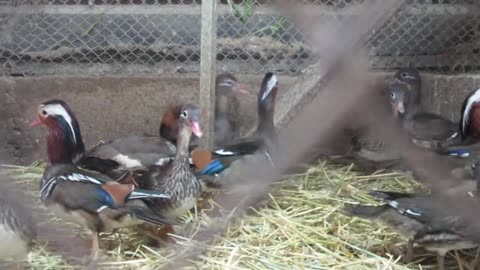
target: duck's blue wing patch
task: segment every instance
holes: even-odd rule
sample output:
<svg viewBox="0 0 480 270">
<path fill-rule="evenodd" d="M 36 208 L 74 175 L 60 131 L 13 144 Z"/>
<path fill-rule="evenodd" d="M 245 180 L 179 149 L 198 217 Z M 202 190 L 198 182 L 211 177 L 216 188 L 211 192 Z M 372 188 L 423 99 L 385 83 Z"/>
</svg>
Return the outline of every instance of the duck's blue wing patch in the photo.
<svg viewBox="0 0 480 270">
<path fill-rule="evenodd" d="M 470 156 L 470 152 L 466 149 L 457 149 L 455 150 L 450 150 L 448 151 L 448 155 L 462 158 L 466 158 Z"/>
<path fill-rule="evenodd" d="M 217 174 L 223 171 L 225 168 L 224 166 L 219 160 L 215 159 L 200 172 L 202 176 L 203 175 L 212 175 Z"/>
</svg>

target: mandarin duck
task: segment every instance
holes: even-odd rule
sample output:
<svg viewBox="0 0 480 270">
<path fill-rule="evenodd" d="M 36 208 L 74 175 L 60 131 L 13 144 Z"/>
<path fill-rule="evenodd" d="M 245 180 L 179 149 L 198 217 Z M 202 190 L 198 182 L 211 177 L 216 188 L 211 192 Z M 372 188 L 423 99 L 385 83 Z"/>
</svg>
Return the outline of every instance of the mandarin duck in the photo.
<svg viewBox="0 0 480 270">
<path fill-rule="evenodd" d="M 215 145 L 220 145 L 229 142 L 238 135 L 239 131 L 238 123 L 237 119 L 239 111 L 239 102 L 237 98 L 237 94 L 248 94 L 246 86 L 238 82 L 236 78 L 230 73 L 219 74 L 216 78 L 215 95 L 215 128 L 214 141 Z M 174 144 L 176 144 L 176 139 L 178 132 L 178 126 L 177 122 L 178 117 L 181 112 L 182 105 L 175 104 L 177 105 L 170 105 L 163 115 L 159 131 L 160 136 Z M 193 135 L 191 143 L 193 145 L 197 145 L 198 143 L 197 137 Z"/>
<path fill-rule="evenodd" d="M 34 212 L 29 208 L 24 200 L 24 195 L 19 192 L 14 192 L 13 187 L 8 187 L 3 181 L 0 191 L 0 237 L 1 241 L 0 248 L 0 262 L 13 263 L 14 267 L 19 266 L 21 261 L 25 260 L 37 235 L 37 227 L 33 217 Z M 3 178 L 4 181 L 11 180 Z"/>
<path fill-rule="evenodd" d="M 32 126 L 46 125 L 48 131 L 46 136 L 48 160 L 48 164 L 42 177 L 40 188 L 40 197 L 44 204 L 58 215 L 68 220 L 86 227 L 92 231 L 92 258 L 96 258 L 99 248 L 98 233 L 128 226 L 140 224 L 146 222 L 157 225 L 174 223 L 174 221 L 152 211 L 145 203 L 149 200 L 154 198 L 167 200 L 171 197 L 163 192 L 137 189 L 131 179 L 128 184 L 121 184 L 106 176 L 99 173 L 85 170 L 76 166 L 73 162 L 76 156 L 82 154 L 82 146 L 79 126 L 68 107 L 65 103 L 57 101 L 48 101 L 39 106 L 36 120 L 32 122 Z"/>
<path fill-rule="evenodd" d="M 459 123 L 460 133 L 462 141 L 460 144 L 447 147 L 443 152 L 455 157 L 466 158 L 477 158 L 480 151 L 480 141 L 479 143 L 480 135 L 480 89 L 471 92 L 465 99 L 462 105 L 461 112 L 461 117 Z"/>
<path fill-rule="evenodd" d="M 78 120 L 73 112 L 65 101 L 56 99 L 44 102 L 41 106 L 48 107 L 50 111 L 54 115 L 49 115 L 50 119 L 55 119 L 63 126 L 71 131 L 68 135 L 73 144 L 69 146 L 72 153 L 74 163 L 82 168 L 105 174 L 112 178 L 118 178 L 126 173 L 125 171 L 143 172 L 147 167 L 153 164 L 168 164 L 175 153 L 175 146 L 169 142 L 161 138 L 153 136 L 139 136 L 133 135 L 99 144 L 86 152 Z M 40 125 L 45 117 L 44 112 L 40 110 L 35 121 L 31 125 Z"/>
<path fill-rule="evenodd" d="M 236 94 L 248 94 L 247 88 L 244 84 L 239 83 L 235 76 L 229 73 L 224 73 L 216 76 L 215 96 L 215 123 L 214 127 L 215 133 L 214 141 L 215 145 L 224 145 L 229 143 L 236 137 L 238 137 L 239 132 L 238 114 L 239 116 L 240 105 Z"/>
<path fill-rule="evenodd" d="M 182 216 L 188 211 L 194 207 L 201 193 L 201 185 L 199 181 L 195 176 L 190 166 L 190 156 L 189 147 L 192 134 L 199 138 L 203 135 L 200 126 L 200 109 L 194 105 L 186 104 L 182 108 L 177 120 L 178 126 L 178 132 L 175 158 L 171 164 L 169 164 L 167 169 L 163 166 L 154 165 L 150 166 L 146 173 L 141 178 L 141 182 L 145 184 L 145 188 L 169 194 L 171 198 L 165 199 L 161 198 L 148 201 L 148 204 L 153 210 L 163 216 L 174 219 Z M 167 226 L 162 232 L 173 232 L 172 226 Z"/>
<path fill-rule="evenodd" d="M 264 76 L 258 96 L 257 100 L 258 124 L 256 131 L 252 136 L 237 139 L 229 144 L 216 146 L 213 151 L 199 149 L 192 151 L 192 160 L 201 175 L 212 175 L 220 173 L 231 165 L 235 161 L 259 151 L 263 152 L 265 157 L 273 164 L 274 152 L 277 147 L 278 142 L 273 120 L 276 96 L 278 91 L 278 81 L 277 76 L 270 72 Z"/>
<path fill-rule="evenodd" d="M 445 118 L 437 114 L 425 112 L 421 111 L 421 77 L 417 70 L 408 69 L 399 71 L 394 75 L 398 82 L 390 85 L 390 91 L 391 103 L 395 116 L 401 120 L 403 126 L 412 138 L 412 141 L 419 146 L 432 149 L 437 149 L 442 146 L 456 143 L 459 139 L 459 133 L 456 124 Z"/>
<path fill-rule="evenodd" d="M 399 234 L 408 241 L 405 259 L 410 262 L 413 258 L 413 245 L 417 244 L 424 247 L 426 250 L 437 253 L 438 269 L 445 270 L 444 257 L 448 251 L 473 248 L 479 245 L 473 241 L 465 237 L 466 233 L 463 231 L 469 225 L 466 221 L 452 213 L 447 214 L 439 205 L 437 201 L 439 199 L 438 195 L 430 194 L 431 195 L 382 191 L 374 191 L 369 194 L 376 199 L 386 203 L 378 206 L 362 205 L 352 205 L 346 206 L 344 210 L 347 215 L 375 221 L 390 228 Z M 469 181 L 452 189 L 449 193 L 455 197 L 460 196 L 475 203 L 480 203 L 478 196 L 480 176 L 480 167 L 476 163 L 473 167 L 475 177 L 475 181 Z"/>
</svg>

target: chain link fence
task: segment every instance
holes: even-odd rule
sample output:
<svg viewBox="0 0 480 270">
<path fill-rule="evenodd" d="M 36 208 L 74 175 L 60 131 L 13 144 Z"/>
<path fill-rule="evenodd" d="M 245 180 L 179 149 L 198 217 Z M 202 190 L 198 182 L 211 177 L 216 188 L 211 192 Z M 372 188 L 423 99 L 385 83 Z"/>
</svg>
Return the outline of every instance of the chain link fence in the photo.
<svg viewBox="0 0 480 270">
<path fill-rule="evenodd" d="M 171 74 L 198 73 L 200 60 L 201 14 L 201 0 L 0 0 L 0 75 L 80 74 Z M 475 0 L 407 0 L 407 4 L 376 32 L 371 35 L 368 45 L 372 68 L 385 70 L 408 66 L 426 70 L 451 73 L 475 71 L 480 69 L 480 3 Z M 299 30 L 273 7 L 274 0 L 219 0 L 217 8 L 217 70 L 249 74 L 272 70 L 282 74 L 295 75 L 316 60 L 314 53 Z M 368 0 L 303 0 L 297 2 L 327 23 L 336 24 L 346 20 L 355 20 L 357 15 L 354 7 Z"/>
</svg>

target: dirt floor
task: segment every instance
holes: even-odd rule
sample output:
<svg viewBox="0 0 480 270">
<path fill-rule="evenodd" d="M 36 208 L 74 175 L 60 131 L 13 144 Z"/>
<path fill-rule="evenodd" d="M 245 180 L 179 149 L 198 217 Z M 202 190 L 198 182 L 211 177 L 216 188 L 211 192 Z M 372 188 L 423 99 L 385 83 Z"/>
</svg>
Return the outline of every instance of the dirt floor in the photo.
<svg viewBox="0 0 480 270">
<path fill-rule="evenodd" d="M 199 84 L 198 78 L 192 77 L 169 78 L 149 77 L 66 77 L 46 76 L 20 78 L 0 77 L 0 133 L 0 162 L 10 164 L 14 163 L 27 165 L 35 160 L 45 158 L 44 128 L 31 128 L 27 125 L 35 118 L 35 110 L 41 102 L 55 98 L 62 99 L 69 103 L 78 118 L 87 147 L 95 144 L 100 140 L 108 140 L 131 134 L 157 134 L 161 115 L 166 105 L 175 102 L 187 102 L 196 103 Z M 242 112 L 239 116 L 245 131 L 249 129 L 256 124 L 256 96 L 263 76 L 240 76 L 239 80 L 248 85 L 252 94 L 248 96 L 240 96 Z M 289 89 L 294 81 L 293 77 L 279 77 L 280 95 Z"/>
</svg>

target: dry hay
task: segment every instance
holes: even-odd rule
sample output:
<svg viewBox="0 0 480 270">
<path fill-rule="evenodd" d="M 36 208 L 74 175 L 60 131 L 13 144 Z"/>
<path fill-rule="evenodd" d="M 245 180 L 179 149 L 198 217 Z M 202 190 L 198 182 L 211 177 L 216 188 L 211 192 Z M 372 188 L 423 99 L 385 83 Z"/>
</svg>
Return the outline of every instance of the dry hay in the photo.
<svg viewBox="0 0 480 270">
<path fill-rule="evenodd" d="M 401 191 L 417 191 L 424 189 L 408 175 L 394 172 L 363 175 L 352 170 L 352 166 L 343 166 L 322 162 L 303 174 L 290 176 L 275 184 L 263 205 L 249 211 L 242 219 L 237 219 L 228 227 L 227 231 L 206 248 L 207 252 L 192 262 L 192 268 L 203 269 L 436 269 L 434 256 L 419 249 L 417 260 L 407 265 L 399 263 L 404 250 L 405 242 L 389 229 L 364 220 L 349 217 L 342 214 L 341 209 L 345 203 L 376 203 L 367 194 L 367 190 L 378 189 Z M 206 224 L 213 224 L 216 220 L 208 217 L 209 210 L 196 210 L 185 217 L 185 226 L 177 228 L 176 244 L 161 248 L 154 248 L 146 245 L 146 238 L 135 229 L 125 230 L 121 233 L 103 234 L 104 254 L 100 269 L 157 269 L 173 261 L 190 245 L 201 245 L 193 242 L 189 239 Z M 70 265 L 58 255 L 48 252 L 44 243 L 38 243 L 28 259 L 32 269 L 74 269 L 83 267 Z M 35 194 L 42 171 L 41 167 L 23 167 L 9 166 L 2 169 L 3 174 L 13 174 Z M 451 253 L 447 260 L 448 265 L 454 269 L 471 261 L 476 251 Z M 221 208 L 211 200 L 210 205 Z M 82 237 L 88 239 L 87 234 L 81 233 Z M 59 219 L 51 218 L 56 223 Z"/>
</svg>

